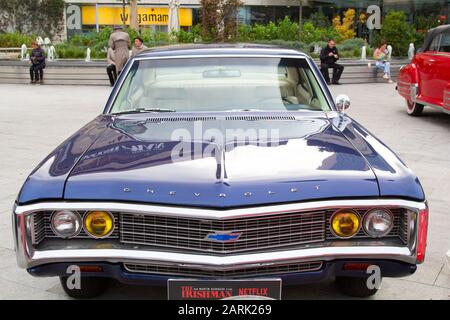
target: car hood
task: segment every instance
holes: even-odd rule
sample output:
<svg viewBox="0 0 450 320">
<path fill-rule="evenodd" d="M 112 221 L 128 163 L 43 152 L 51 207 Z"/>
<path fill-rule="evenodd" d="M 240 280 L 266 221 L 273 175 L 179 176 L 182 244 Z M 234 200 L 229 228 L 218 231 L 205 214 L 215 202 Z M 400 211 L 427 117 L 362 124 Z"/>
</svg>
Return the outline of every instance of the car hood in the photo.
<svg viewBox="0 0 450 320">
<path fill-rule="evenodd" d="M 139 115 L 122 116 L 113 119 L 79 159 L 68 176 L 65 185 L 64 198 L 68 200 L 86 199 L 116 201 L 132 201 L 152 203 L 212 207 L 228 207 L 318 199 L 349 197 L 379 197 L 378 181 L 366 159 L 330 121 L 323 112 L 306 112 L 300 116 L 195 116 L 143 117 Z"/>
</svg>

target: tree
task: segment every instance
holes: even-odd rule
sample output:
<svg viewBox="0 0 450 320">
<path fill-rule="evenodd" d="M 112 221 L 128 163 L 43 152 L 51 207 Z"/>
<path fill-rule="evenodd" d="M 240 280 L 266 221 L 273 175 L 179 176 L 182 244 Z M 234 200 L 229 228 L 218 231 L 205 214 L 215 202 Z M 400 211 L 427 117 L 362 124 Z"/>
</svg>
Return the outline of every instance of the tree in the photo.
<svg viewBox="0 0 450 320">
<path fill-rule="evenodd" d="M 244 4 L 239 0 L 227 0 L 222 2 L 222 18 L 224 22 L 223 34 L 222 39 L 227 40 L 233 40 L 238 37 L 237 20 L 238 9 Z"/>
<path fill-rule="evenodd" d="M 238 9 L 244 4 L 239 0 L 202 0 L 200 1 L 202 8 L 202 36 L 204 40 L 215 41 L 234 40 L 237 36 L 237 17 Z"/>
<path fill-rule="evenodd" d="M 18 32 L 26 34 L 37 34 L 44 36 L 52 37 L 63 29 L 64 26 L 63 21 L 64 0 L 0 0 L 0 31 L 7 32 Z"/>
<path fill-rule="evenodd" d="M 414 35 L 415 31 L 413 27 L 407 23 L 406 16 L 403 11 L 390 10 L 386 16 L 382 25 L 380 34 L 381 38 L 387 41 L 393 48 L 393 55 L 398 56 L 406 56 L 409 48 L 409 43 L 415 43 L 415 37 Z"/>
<path fill-rule="evenodd" d="M 123 18 L 124 16 L 123 25 L 124 29 L 126 26 L 126 17 L 125 10 L 127 3 L 130 7 L 129 11 L 130 19 L 130 23 L 129 27 L 137 31 L 139 28 L 138 8 L 138 4 L 137 1 L 139 0 L 117 0 L 122 2 L 123 8 Z"/>
<path fill-rule="evenodd" d="M 140 29 L 139 28 L 138 9 L 138 7 L 137 0 L 130 0 L 130 28 L 136 30 Z"/>
</svg>

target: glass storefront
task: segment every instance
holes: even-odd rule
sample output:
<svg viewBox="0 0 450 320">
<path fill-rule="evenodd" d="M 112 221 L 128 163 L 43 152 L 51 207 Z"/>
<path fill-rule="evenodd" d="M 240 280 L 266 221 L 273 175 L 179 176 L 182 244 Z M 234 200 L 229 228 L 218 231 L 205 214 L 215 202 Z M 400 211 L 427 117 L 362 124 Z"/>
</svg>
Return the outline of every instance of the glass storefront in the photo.
<svg viewBox="0 0 450 320">
<path fill-rule="evenodd" d="M 381 21 L 390 10 L 399 10 L 405 12 L 409 23 L 417 29 L 423 30 L 435 25 L 439 20 L 439 24 L 449 23 L 450 9 L 450 0 L 322 0 L 318 1 L 308 0 L 303 0 L 302 13 L 302 21 L 308 20 L 313 17 L 315 21 L 331 24 L 332 18 L 350 8 L 356 9 L 356 18 L 362 14 L 367 16 L 369 8 L 376 6 L 379 11 Z M 94 31 L 108 25 L 121 25 L 123 17 L 122 6 L 116 2 L 85 1 L 81 3 L 67 1 L 66 16 L 68 34 L 75 32 L 81 32 Z M 238 18 L 240 23 L 247 24 L 266 24 L 271 21 L 276 22 L 287 16 L 293 21 L 299 21 L 300 17 L 299 0 L 272 1 L 267 5 L 268 1 L 260 0 L 244 1 L 244 5 L 239 12 Z M 159 1 L 153 5 L 151 0 L 140 0 L 139 4 L 140 28 L 161 31 L 167 31 L 168 17 L 168 6 L 162 5 Z M 189 1 L 185 3 L 181 2 L 180 18 L 182 29 L 188 29 L 201 22 L 201 13 L 199 1 Z M 364 38 L 369 31 L 363 25 L 357 23 L 357 35 Z M 125 16 L 129 15 L 127 10 Z"/>
</svg>

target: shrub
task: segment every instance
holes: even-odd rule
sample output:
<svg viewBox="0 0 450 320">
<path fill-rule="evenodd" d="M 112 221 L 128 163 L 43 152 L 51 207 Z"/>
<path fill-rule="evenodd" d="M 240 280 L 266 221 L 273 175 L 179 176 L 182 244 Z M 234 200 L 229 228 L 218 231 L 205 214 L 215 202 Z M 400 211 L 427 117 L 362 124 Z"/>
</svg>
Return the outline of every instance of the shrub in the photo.
<svg viewBox="0 0 450 320">
<path fill-rule="evenodd" d="M 23 44 L 27 45 L 28 47 L 31 46 L 31 43 L 36 37 L 32 35 L 25 35 L 17 32 L 15 33 L 10 33 L 0 34 L 0 47 L 6 47 L 4 48 L 13 47 L 19 47 Z"/>
<path fill-rule="evenodd" d="M 341 43 L 337 45 L 339 51 L 353 51 L 357 49 L 360 50 L 362 46 L 367 46 L 367 44 L 365 40 L 360 38 L 356 38 L 352 39 L 346 40 Z"/>
<path fill-rule="evenodd" d="M 332 38 L 339 42 L 342 40 L 340 34 L 334 29 L 330 27 L 328 28 L 316 28 L 311 22 L 307 22 L 303 24 L 303 26 L 300 35 L 300 41 L 307 43 L 311 43 L 319 41 L 327 41 Z"/>
<path fill-rule="evenodd" d="M 315 12 L 317 13 L 312 13 L 308 19 L 305 21 L 312 23 L 315 27 L 320 28 L 328 29 L 331 25 L 329 19 L 326 15 L 321 12 Z"/>
<path fill-rule="evenodd" d="M 191 31 L 184 31 L 182 28 L 180 31 L 171 33 L 176 37 L 177 42 L 182 43 L 190 43 L 201 42 L 202 39 L 201 34 L 202 30 L 200 25 L 196 25 L 192 27 Z"/>
<path fill-rule="evenodd" d="M 297 40 L 299 36 L 299 26 L 296 22 L 292 22 L 287 16 L 282 20 L 280 21 L 277 27 L 277 39 L 281 39 L 286 41 L 290 41 Z"/>
<path fill-rule="evenodd" d="M 267 41 L 274 40 L 295 41 L 299 41 L 299 27 L 297 23 L 290 20 L 289 17 L 285 17 L 284 19 L 279 21 L 278 23 L 270 22 L 266 25 L 257 24 L 253 26 L 245 25 L 241 25 L 238 27 L 239 41 L 247 42 L 248 41 Z"/>
</svg>

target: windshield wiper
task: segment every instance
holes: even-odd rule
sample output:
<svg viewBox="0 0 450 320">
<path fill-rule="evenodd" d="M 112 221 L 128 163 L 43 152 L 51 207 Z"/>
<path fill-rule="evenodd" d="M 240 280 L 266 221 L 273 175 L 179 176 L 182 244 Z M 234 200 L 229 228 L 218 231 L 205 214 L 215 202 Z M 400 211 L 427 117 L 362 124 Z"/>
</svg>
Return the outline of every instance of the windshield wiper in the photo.
<svg viewBox="0 0 450 320">
<path fill-rule="evenodd" d="M 158 112 L 176 112 L 176 110 L 175 109 L 163 108 L 137 108 L 135 109 L 126 111 L 115 113 L 113 113 L 117 115 L 122 114 L 128 114 L 139 113 Z"/>
</svg>

